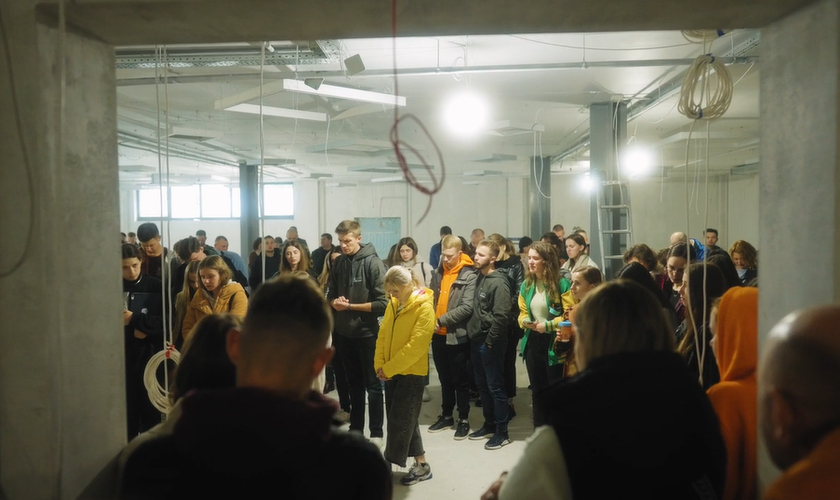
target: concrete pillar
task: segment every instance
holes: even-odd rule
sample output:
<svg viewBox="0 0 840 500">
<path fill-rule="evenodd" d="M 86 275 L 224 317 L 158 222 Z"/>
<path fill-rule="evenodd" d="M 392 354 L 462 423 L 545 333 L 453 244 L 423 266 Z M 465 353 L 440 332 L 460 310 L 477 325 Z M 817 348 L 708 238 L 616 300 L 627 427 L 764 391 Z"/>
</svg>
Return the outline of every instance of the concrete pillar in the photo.
<svg viewBox="0 0 840 500">
<path fill-rule="evenodd" d="M 0 151 L 4 151 L 0 174 L 0 346 L 0 496 L 18 499 L 113 497 L 112 491 L 95 491 L 92 481 L 125 444 L 125 404 L 121 282 L 120 274 L 115 71 L 112 47 L 68 32 L 63 44 L 66 66 L 65 125 L 60 131 L 60 52 L 62 43 L 56 30 L 35 24 L 35 2 L 17 1 L 4 5 L 3 22 L 11 47 L 12 67 L 0 56 L 0 110 Z"/>
<path fill-rule="evenodd" d="M 840 295 L 840 158 L 837 151 L 840 138 L 840 73 L 838 63 L 840 59 L 840 1 L 822 0 L 762 29 L 760 90 L 761 134 L 761 165 L 759 202 L 760 246 L 759 346 L 764 348 L 767 331 L 780 319 L 790 312 L 800 308 L 837 301 Z M 775 470 L 766 455 L 760 460 L 759 475 L 763 486 L 775 476 Z M 804 255 L 808 264 L 793 267 L 793 262 Z"/>
<path fill-rule="evenodd" d="M 239 165 L 239 176 L 240 198 L 241 211 L 240 216 L 240 229 L 241 235 L 240 239 L 241 245 L 240 254 L 245 260 L 252 251 L 252 244 L 257 237 L 261 236 L 259 222 L 258 171 L 258 166 L 252 163 L 242 161 Z"/>
<path fill-rule="evenodd" d="M 530 162 L 529 181 L 530 234 L 532 238 L 538 241 L 543 234 L 550 231 L 553 224 L 550 219 L 551 185 L 550 173 L 551 169 L 551 157 L 532 157 Z"/>
<path fill-rule="evenodd" d="M 590 239 L 590 256 L 603 271 L 605 277 L 611 278 L 621 267 L 621 260 L 605 259 L 605 264 L 602 268 L 602 254 L 606 256 L 615 256 L 623 254 L 628 245 L 628 235 L 602 235 L 605 248 L 601 248 L 601 236 L 598 230 L 613 230 L 627 228 L 627 210 L 602 210 L 598 214 L 597 197 L 603 196 L 603 205 L 616 205 L 623 201 L 629 201 L 629 191 L 625 190 L 626 199 L 621 199 L 621 185 L 602 186 L 600 182 L 622 180 L 619 175 L 618 162 L 626 141 L 627 108 L 625 102 L 603 102 L 590 105 L 590 176 L 593 181 L 590 214 L 590 225 L 588 232 Z M 598 218 L 600 214 L 602 226 L 599 229 Z"/>
</svg>

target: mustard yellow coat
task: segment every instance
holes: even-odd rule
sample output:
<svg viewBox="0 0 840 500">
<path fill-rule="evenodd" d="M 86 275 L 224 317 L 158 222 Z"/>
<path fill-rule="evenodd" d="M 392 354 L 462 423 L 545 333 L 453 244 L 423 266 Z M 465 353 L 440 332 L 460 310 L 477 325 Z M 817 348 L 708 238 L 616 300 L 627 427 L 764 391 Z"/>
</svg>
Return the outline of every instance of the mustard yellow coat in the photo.
<svg viewBox="0 0 840 500">
<path fill-rule="evenodd" d="M 187 312 L 182 325 L 182 333 L 186 341 L 191 335 L 191 331 L 196 324 L 204 317 L 217 313 L 229 313 L 240 318 L 244 318 L 247 311 L 248 303 L 248 299 L 243 287 L 238 283 L 232 281 L 222 287 L 212 309 L 209 302 L 200 289 L 196 292 L 187 309 Z"/>
<path fill-rule="evenodd" d="M 399 301 L 392 297 L 386 309 L 380 328 L 376 344 L 374 360 L 374 370 L 378 371 L 381 367 L 385 375 L 390 378 L 396 375 L 414 375 L 425 376 L 428 372 L 428 355 L 435 325 L 435 314 L 433 302 L 433 292 L 427 288 L 422 288 L 412 293 L 405 307 L 398 311 Z"/>
</svg>

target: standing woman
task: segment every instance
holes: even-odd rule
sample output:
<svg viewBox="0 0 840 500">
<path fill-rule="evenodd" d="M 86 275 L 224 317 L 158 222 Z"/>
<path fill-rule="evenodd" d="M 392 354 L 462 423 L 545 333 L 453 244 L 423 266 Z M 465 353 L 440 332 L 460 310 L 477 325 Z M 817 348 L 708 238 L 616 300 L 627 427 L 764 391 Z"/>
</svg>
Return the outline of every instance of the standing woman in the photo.
<svg viewBox="0 0 840 500">
<path fill-rule="evenodd" d="M 666 295 L 672 308 L 673 308 L 678 322 L 685 320 L 685 304 L 680 294 L 680 289 L 682 285 L 686 269 L 696 258 L 696 254 L 693 248 L 684 243 L 677 243 L 669 249 L 666 265 L 667 279 L 662 283 L 663 291 Z"/>
<path fill-rule="evenodd" d="M 565 239 L 565 244 L 566 252 L 569 258 L 563 265 L 562 270 L 563 276 L 570 280 L 571 274 L 586 267 L 591 267 L 598 268 L 594 261 L 585 253 L 587 246 L 584 236 L 578 233 L 574 233 Z"/>
<path fill-rule="evenodd" d="M 199 268 L 199 276 L 200 286 L 188 308 L 182 329 L 182 335 L 185 340 L 189 339 L 192 329 L 201 318 L 215 313 L 229 313 L 240 318 L 244 318 L 247 311 L 248 299 L 243 287 L 237 282 L 232 281 L 232 271 L 220 256 L 210 256 L 201 261 Z"/>
<path fill-rule="evenodd" d="M 757 251 L 753 245 L 746 241 L 742 240 L 738 240 L 730 247 L 729 252 L 741 280 L 742 286 L 748 286 L 750 282 L 757 278 L 757 270 L 758 262 Z"/>
<path fill-rule="evenodd" d="M 140 273 L 142 266 L 140 249 L 133 244 L 122 244 L 122 270 L 124 301 L 124 333 L 127 418 L 127 435 L 129 442 L 140 433 L 145 432 L 161 422 L 161 414 L 150 402 L 144 382 L 144 373 L 149 360 L 155 353 L 163 348 L 162 282 L 153 276 Z"/>
<path fill-rule="evenodd" d="M 572 273 L 571 289 L 562 295 L 562 305 L 564 309 L 564 318 L 574 324 L 574 309 L 590 292 L 603 283 L 603 275 L 598 268 L 588 266 Z M 573 333 L 564 332 L 561 327 L 555 338 L 552 350 L 549 354 L 549 365 L 562 365 L 564 378 L 577 374 L 577 365 L 572 351 L 575 341 Z"/>
<path fill-rule="evenodd" d="M 683 357 L 694 380 L 702 383 L 703 388 L 707 390 L 721 379 L 715 357 L 710 344 L 712 335 L 709 325 L 713 301 L 723 295 L 726 290 L 724 277 L 718 267 L 713 264 L 696 263 L 691 265 L 680 287 L 680 292 L 687 309 L 684 321 L 678 326 L 675 335 L 678 346 L 677 350 Z M 704 267 L 706 276 L 704 280 Z"/>
<path fill-rule="evenodd" d="M 561 277 L 558 258 L 551 244 L 541 241 L 532 245 L 529 251 L 528 271 L 523 282 L 518 300 L 519 308 L 519 324 L 524 330 L 521 351 L 523 355 L 531 384 L 532 397 L 554 381 L 562 379 L 562 368 L 550 370 L 548 362 L 548 352 L 559 328 L 559 324 L 563 319 L 563 309 L 560 296 L 571 288 L 567 279 Z M 544 424 L 543 416 L 535 411 L 533 424 L 537 427 Z"/>
<path fill-rule="evenodd" d="M 278 274 L 292 273 L 305 274 L 317 282 L 318 278 L 315 272 L 312 268 L 309 253 L 301 243 L 297 240 L 287 240 L 283 247 L 281 255 L 281 260 Z"/>
<path fill-rule="evenodd" d="M 173 326 L 173 336 L 176 346 L 180 350 L 184 343 L 183 331 L 183 324 L 190 304 L 199 287 L 198 271 L 201 261 L 190 261 L 185 270 L 184 284 L 182 291 L 177 294 L 175 301 L 175 310 L 176 314 L 175 323 Z"/>
<path fill-rule="evenodd" d="M 396 245 L 399 256 L 399 264 L 410 269 L 414 274 L 422 286 L 426 287 L 430 286 L 431 280 L 431 274 L 433 270 L 432 266 L 424 263 L 418 253 L 418 248 L 414 239 L 410 237 L 403 237 Z"/>
<path fill-rule="evenodd" d="M 387 271 L 383 279 L 385 291 L 390 297 L 377 338 L 374 360 L 374 368 L 379 379 L 385 382 L 385 401 L 388 426 L 384 457 L 390 462 L 405 468 L 407 456 L 414 456 L 415 462 L 400 482 L 405 485 L 412 485 L 432 478 L 432 472 L 426 460 L 418 422 L 423 398 L 424 378 L 428 372 L 428 354 L 435 326 L 435 315 L 432 290 L 421 287 L 410 270 L 401 266 L 394 266 Z"/>
</svg>

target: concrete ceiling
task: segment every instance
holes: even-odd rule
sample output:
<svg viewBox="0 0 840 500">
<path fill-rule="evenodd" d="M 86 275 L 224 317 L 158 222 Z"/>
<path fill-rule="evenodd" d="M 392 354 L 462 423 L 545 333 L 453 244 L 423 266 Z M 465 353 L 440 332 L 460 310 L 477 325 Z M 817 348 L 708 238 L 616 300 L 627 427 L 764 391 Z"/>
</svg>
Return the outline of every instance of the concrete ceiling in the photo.
<svg viewBox="0 0 840 500">
<path fill-rule="evenodd" d="M 264 118 L 264 156 L 271 159 L 290 159 L 285 168 L 271 167 L 269 173 L 279 179 L 329 175 L 338 180 L 367 181 L 380 173 L 359 172 L 363 167 L 396 161 L 387 141 L 394 118 L 393 107 L 281 90 L 283 79 L 325 78 L 323 84 L 393 94 L 396 89 L 408 102 L 399 114 L 414 113 L 426 127 L 442 152 L 448 174 L 490 170 L 508 176 L 526 176 L 530 156 L 552 156 L 554 171 L 587 168 L 588 104 L 623 99 L 634 112 L 628 126 L 628 142 L 651 149 L 657 167 L 680 168 L 685 164 L 687 132 L 691 122 L 676 111 L 677 89 L 688 63 L 703 52 L 702 45 L 689 43 L 678 31 L 653 32 L 421 37 L 396 39 L 397 80 L 393 79 L 394 43 L 391 38 L 301 42 L 271 41 L 276 53 L 267 55 L 274 64 L 263 68 L 264 105 L 331 115 L 329 123 L 268 116 Z M 189 181 L 200 175 L 236 176 L 236 163 L 260 159 L 259 116 L 217 109 L 217 102 L 259 104 L 260 68 L 249 64 L 260 57 L 260 43 L 167 46 L 168 56 L 177 67 L 171 67 L 164 86 L 163 68 L 156 66 L 154 47 L 118 47 L 118 125 L 121 135 L 120 162 L 125 182 L 149 182 L 150 174 L 158 168 L 157 150 L 158 122 L 165 139 L 167 122 L 172 131 L 198 134 L 202 140 L 169 138 L 170 170 Z M 716 40 L 710 50 L 721 56 L 737 56 L 728 67 L 737 85 L 728 115 L 711 124 L 710 167 L 721 171 L 758 160 L 758 31 L 738 29 Z M 507 121 L 526 127 L 541 125 L 545 132 L 505 136 L 482 133 L 470 139 L 455 137 L 443 124 L 442 113 L 447 96 L 467 90 L 484 95 L 490 104 L 490 122 Z M 437 164 L 434 148 L 415 124 L 400 127 L 400 138 L 421 149 L 426 162 Z M 705 154 L 706 125 L 694 128 L 688 163 L 694 166 L 700 153 Z M 351 77 L 341 61 L 358 53 L 366 70 Z M 494 155 L 506 161 L 474 161 Z M 194 65 L 185 54 L 202 54 Z"/>
</svg>

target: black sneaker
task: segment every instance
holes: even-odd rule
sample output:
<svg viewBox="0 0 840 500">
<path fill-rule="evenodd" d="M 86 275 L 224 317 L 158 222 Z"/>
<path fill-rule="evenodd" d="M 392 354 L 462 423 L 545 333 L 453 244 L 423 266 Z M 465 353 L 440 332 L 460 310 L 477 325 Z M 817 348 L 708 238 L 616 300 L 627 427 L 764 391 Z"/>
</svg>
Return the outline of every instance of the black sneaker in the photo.
<svg viewBox="0 0 840 500">
<path fill-rule="evenodd" d="M 447 417 L 439 416 L 437 421 L 429 427 L 428 431 L 432 433 L 439 432 L 453 427 L 455 423 L 453 417 Z"/>
<path fill-rule="evenodd" d="M 498 432 L 493 435 L 485 445 L 485 450 L 496 450 L 502 448 L 502 447 L 511 443 L 511 441 L 508 436 L 507 432 Z"/>
<path fill-rule="evenodd" d="M 432 478 L 433 477 L 429 463 L 415 463 L 410 468 L 408 472 L 400 481 L 402 485 L 412 485 Z"/>
<path fill-rule="evenodd" d="M 479 408 L 483 407 L 483 403 L 480 397 L 479 398 L 475 400 L 475 406 Z"/>
<path fill-rule="evenodd" d="M 462 440 L 466 439 L 469 433 L 470 428 L 468 420 L 459 420 L 454 437 L 455 440 Z"/>
<path fill-rule="evenodd" d="M 472 440 L 488 439 L 495 434 L 495 426 L 485 423 L 480 429 L 469 434 L 469 439 Z"/>
</svg>

